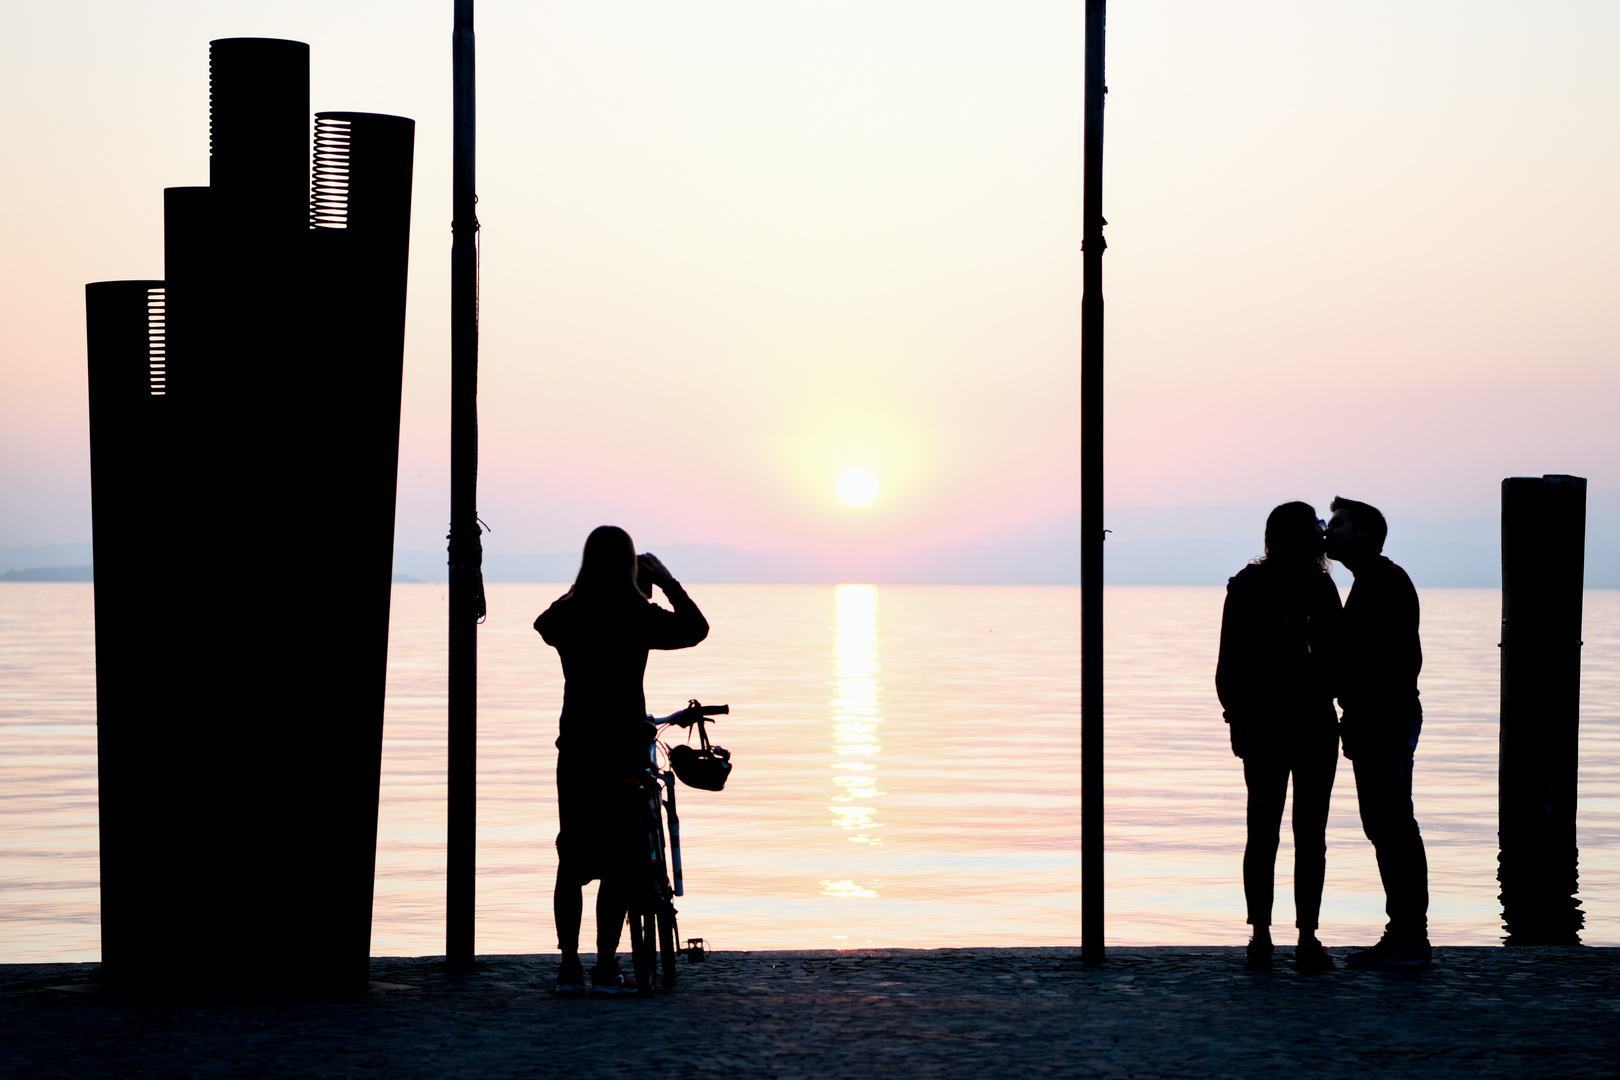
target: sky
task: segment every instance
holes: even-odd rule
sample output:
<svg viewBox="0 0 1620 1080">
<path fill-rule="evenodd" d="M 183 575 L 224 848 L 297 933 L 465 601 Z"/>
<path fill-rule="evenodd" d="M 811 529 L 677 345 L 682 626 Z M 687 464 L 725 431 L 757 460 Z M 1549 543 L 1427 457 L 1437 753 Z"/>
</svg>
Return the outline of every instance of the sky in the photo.
<svg viewBox="0 0 1620 1080">
<path fill-rule="evenodd" d="M 482 251 L 481 510 L 493 552 L 573 550 L 591 526 L 610 521 L 655 544 L 866 550 L 1039 536 L 1072 519 L 1079 500 L 1080 223 L 1083 2 L 859 1 L 483 2 L 478 11 Z M 1190 508 L 1352 496 L 1423 521 L 1490 517 L 1503 475 L 1577 472 L 1602 491 L 1620 479 L 1620 53 L 1620 4 L 1553 0 L 1540 4 L 1162 0 L 1111 6 L 1106 164 L 1107 502 L 1118 507 Z M 161 275 L 161 188 L 207 182 L 207 41 L 226 36 L 287 36 L 312 44 L 312 107 L 401 113 L 418 121 L 397 545 L 438 549 L 447 520 L 450 0 L 8 3 L 0 66 L 0 546 L 90 539 L 82 284 Z M 879 496 L 858 510 L 837 501 L 837 476 L 858 465 L 879 478 Z"/>
</svg>

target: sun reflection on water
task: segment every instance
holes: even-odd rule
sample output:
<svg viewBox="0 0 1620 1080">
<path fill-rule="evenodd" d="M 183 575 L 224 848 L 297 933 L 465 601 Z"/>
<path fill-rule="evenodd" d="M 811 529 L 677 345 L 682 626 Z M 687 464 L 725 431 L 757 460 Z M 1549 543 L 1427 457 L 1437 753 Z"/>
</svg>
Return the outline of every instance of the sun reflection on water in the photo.
<svg viewBox="0 0 1620 1080">
<path fill-rule="evenodd" d="M 824 880 L 820 882 L 823 895 L 842 897 L 876 897 L 877 893 L 872 889 L 861 886 L 852 881 L 846 880 L 838 881 Z M 847 938 L 848 935 L 833 935 L 838 938 Z"/>
<path fill-rule="evenodd" d="M 833 750 L 839 759 L 830 766 L 840 774 L 835 776 L 831 826 L 850 833 L 846 840 L 875 847 L 883 843 L 872 831 L 882 827 L 871 801 L 884 794 L 877 786 L 877 766 L 866 759 L 881 753 L 878 731 L 882 719 L 879 701 L 877 649 L 877 589 L 869 585 L 839 585 L 836 590 L 837 627 L 834 645 L 833 667 L 832 730 Z M 822 882 L 824 895 L 875 896 L 870 889 L 855 889 L 849 882 Z"/>
</svg>

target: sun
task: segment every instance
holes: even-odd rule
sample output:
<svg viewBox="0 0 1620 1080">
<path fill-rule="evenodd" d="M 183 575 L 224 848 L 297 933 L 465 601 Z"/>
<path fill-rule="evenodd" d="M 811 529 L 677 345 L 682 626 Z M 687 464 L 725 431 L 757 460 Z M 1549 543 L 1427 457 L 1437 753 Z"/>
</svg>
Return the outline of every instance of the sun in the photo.
<svg viewBox="0 0 1620 1080">
<path fill-rule="evenodd" d="M 873 502 L 879 491 L 879 482 L 872 472 L 864 468 L 856 467 L 847 470 L 839 476 L 835 488 L 837 496 L 842 502 L 851 507 L 864 507 Z"/>
</svg>

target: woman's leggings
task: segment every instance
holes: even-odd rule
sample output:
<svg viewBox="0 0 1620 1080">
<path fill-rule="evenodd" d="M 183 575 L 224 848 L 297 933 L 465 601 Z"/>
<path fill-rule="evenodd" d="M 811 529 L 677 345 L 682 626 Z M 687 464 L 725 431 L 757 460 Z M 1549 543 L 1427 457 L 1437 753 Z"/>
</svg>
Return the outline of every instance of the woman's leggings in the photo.
<svg viewBox="0 0 1620 1080">
<path fill-rule="evenodd" d="M 1327 726 L 1321 733 L 1297 740 L 1290 746 L 1248 751 L 1243 760 L 1247 792 L 1247 842 L 1242 866 L 1249 924 L 1268 928 L 1272 917 L 1275 866 L 1281 824 L 1290 774 L 1294 783 L 1292 824 L 1295 853 L 1294 886 L 1297 929 L 1312 931 L 1317 930 L 1325 872 L 1325 831 L 1338 757 L 1337 731 Z"/>
<path fill-rule="evenodd" d="M 554 892 L 554 916 L 561 951 L 566 954 L 577 953 L 583 912 L 582 887 L 591 879 L 572 872 L 565 866 L 559 866 Z M 617 951 L 628 907 L 623 886 L 615 877 L 602 879 L 597 896 L 596 913 L 598 963 L 605 967 Z"/>
<path fill-rule="evenodd" d="M 559 863 L 554 893 L 554 913 L 560 949 L 567 955 L 578 950 L 583 905 L 581 890 L 590 880 L 601 880 L 596 904 L 598 962 L 607 964 L 615 953 L 626 917 L 628 891 L 624 882 L 627 844 L 634 835 L 637 807 L 646 800 L 637 784 L 625 784 L 624 773 L 583 755 L 565 753 L 559 756 L 557 774 L 560 827 L 557 843 Z"/>
</svg>

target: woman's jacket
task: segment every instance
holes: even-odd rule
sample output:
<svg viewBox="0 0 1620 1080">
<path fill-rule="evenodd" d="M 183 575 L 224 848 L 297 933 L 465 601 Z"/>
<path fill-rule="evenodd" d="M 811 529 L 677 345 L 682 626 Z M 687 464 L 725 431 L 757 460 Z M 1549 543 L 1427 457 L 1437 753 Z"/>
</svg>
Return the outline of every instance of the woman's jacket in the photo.
<svg viewBox="0 0 1620 1080">
<path fill-rule="evenodd" d="M 1285 745 L 1292 737 L 1308 732 L 1319 732 L 1337 722 L 1333 706 L 1341 647 L 1342 604 L 1330 575 L 1312 568 L 1287 568 L 1265 561 L 1249 565 L 1228 581 L 1215 685 L 1227 722 L 1233 725 L 1233 750 L 1243 757 L 1249 748 Z"/>
<path fill-rule="evenodd" d="M 628 596 L 600 597 L 563 596 L 536 619 L 534 626 L 546 642 L 558 650 L 565 677 L 564 700 L 557 743 L 565 758 L 580 757 L 644 767 L 651 734 L 642 686 L 649 649 L 678 649 L 696 645 L 706 637 L 710 627 L 697 607 L 677 583 L 664 590 L 674 609 L 669 611 L 626 590 Z"/>
</svg>

